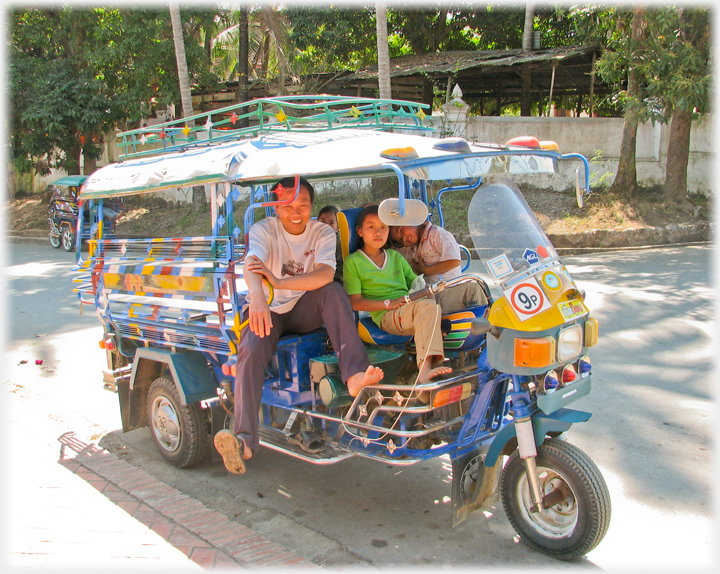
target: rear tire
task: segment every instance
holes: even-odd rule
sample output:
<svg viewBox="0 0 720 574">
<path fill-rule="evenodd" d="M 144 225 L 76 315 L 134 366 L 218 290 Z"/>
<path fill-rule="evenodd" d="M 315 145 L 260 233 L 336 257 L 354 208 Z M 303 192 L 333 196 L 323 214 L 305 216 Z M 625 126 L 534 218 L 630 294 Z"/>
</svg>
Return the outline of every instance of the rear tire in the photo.
<svg viewBox="0 0 720 574">
<path fill-rule="evenodd" d="M 198 404 L 182 406 L 175 383 L 167 378 L 162 377 L 155 380 L 149 388 L 147 403 L 148 423 L 152 431 L 154 441 L 163 458 L 171 464 L 180 468 L 190 467 L 201 461 L 209 451 L 209 444 L 206 420 Z"/>
<path fill-rule="evenodd" d="M 557 559 L 570 560 L 583 556 L 597 546 L 606 534 L 610 522 L 611 506 L 609 492 L 601 474 L 591 459 L 577 447 L 564 441 L 551 438 L 539 447 L 536 459 L 537 473 L 543 495 L 547 495 L 557 489 L 564 494 L 563 499 L 547 509 L 537 512 L 530 512 L 532 501 L 524 463 L 516 449 L 506 464 L 502 475 L 501 494 L 504 508 L 513 527 L 527 545 Z"/>
<path fill-rule="evenodd" d="M 75 244 L 76 234 L 68 227 L 64 227 L 61 233 L 60 238 L 63 249 L 67 252 L 72 252 L 75 248 Z"/>
</svg>

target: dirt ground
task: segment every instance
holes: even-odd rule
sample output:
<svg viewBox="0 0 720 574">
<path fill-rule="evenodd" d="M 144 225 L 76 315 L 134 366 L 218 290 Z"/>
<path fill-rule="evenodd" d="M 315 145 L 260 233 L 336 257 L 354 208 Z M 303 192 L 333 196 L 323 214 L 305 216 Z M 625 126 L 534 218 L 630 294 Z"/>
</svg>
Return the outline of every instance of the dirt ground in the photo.
<svg viewBox="0 0 720 574">
<path fill-rule="evenodd" d="M 586 201 L 582 210 L 577 206 L 574 194 L 569 193 L 534 190 L 523 190 L 524 196 L 547 234 L 564 234 L 600 229 L 612 229 L 619 230 L 682 223 L 690 223 L 712 219 L 712 209 L 707 198 L 695 198 L 680 205 L 662 202 L 662 189 L 650 189 L 633 198 L 620 198 L 605 192 L 594 192 Z M 149 229 L 154 237 L 189 237 L 209 234 L 209 207 L 197 210 L 186 204 L 166 204 L 162 205 L 129 205 L 127 211 L 118 221 L 117 236 L 146 236 Z M 44 194 L 36 194 L 5 202 L 5 227 L 8 234 L 40 235 L 48 230 L 48 200 Z M 462 209 L 444 209 L 446 227 L 454 233 L 463 233 L 466 223 L 460 219 L 468 213 Z"/>
</svg>

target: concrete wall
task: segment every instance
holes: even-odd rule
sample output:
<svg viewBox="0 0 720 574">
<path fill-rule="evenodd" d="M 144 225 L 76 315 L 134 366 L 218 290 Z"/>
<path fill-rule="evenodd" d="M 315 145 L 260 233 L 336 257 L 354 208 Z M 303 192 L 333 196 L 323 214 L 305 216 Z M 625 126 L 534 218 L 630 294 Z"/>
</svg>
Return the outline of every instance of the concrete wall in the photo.
<svg viewBox="0 0 720 574">
<path fill-rule="evenodd" d="M 624 118 L 554 117 L 500 117 L 481 116 L 470 117 L 465 128 L 458 133 L 471 141 L 482 142 L 503 143 L 514 137 L 525 136 L 534 136 L 541 140 L 555 141 L 563 153 L 580 153 L 590 160 L 600 153 L 601 159 L 591 161 L 591 185 L 605 174 L 610 173 L 609 184 L 616 172 L 621 143 Z M 639 184 L 646 186 L 663 183 L 669 138 L 669 125 L 645 123 L 639 126 L 637 135 L 636 166 Z M 713 119 L 710 114 L 701 120 L 694 121 L 692 125 L 688 171 L 688 192 L 715 193 L 712 178 L 714 155 L 712 150 L 713 132 Z M 522 181 L 541 188 L 567 189 L 574 186 L 574 171 L 579 162 L 563 162 L 561 177 L 540 175 L 524 176 Z M 433 116 L 430 124 L 438 130 L 448 132 L 449 125 L 443 122 L 442 117 Z"/>
<path fill-rule="evenodd" d="M 617 167 L 624 120 L 620 118 L 558 117 L 470 117 L 466 124 L 451 125 L 443 121 L 443 116 L 433 115 L 425 121 L 434 127 L 439 134 L 447 133 L 449 127 L 456 129 L 456 134 L 478 142 L 504 143 L 513 137 L 530 135 L 542 140 L 555 141 L 563 153 L 580 153 L 590 160 L 600 153 L 602 159 L 591 161 L 591 187 L 606 173 L 607 182 L 611 183 Z M 663 183 L 669 136 L 669 125 L 645 123 L 638 127 L 636 162 L 638 182 L 645 186 Z M 692 125 L 688 171 L 688 192 L 715 193 L 712 178 L 714 156 L 712 149 L 714 123 L 711 114 L 702 119 L 694 121 Z M 518 177 L 518 182 L 543 189 L 567 190 L 574 188 L 575 170 L 582 162 L 561 162 L 559 175 L 534 175 Z M 108 136 L 103 156 L 98 163 L 99 167 L 119 160 L 114 136 Z M 43 190 L 48 183 L 65 175 L 62 171 L 46 177 L 36 177 L 32 183 L 35 192 Z M 189 195 L 186 190 L 166 195 L 182 200 Z M 12 191 L 18 189 L 14 178 L 10 176 L 9 181 Z M 18 188 L 25 189 L 31 185 L 28 177 Z"/>
</svg>

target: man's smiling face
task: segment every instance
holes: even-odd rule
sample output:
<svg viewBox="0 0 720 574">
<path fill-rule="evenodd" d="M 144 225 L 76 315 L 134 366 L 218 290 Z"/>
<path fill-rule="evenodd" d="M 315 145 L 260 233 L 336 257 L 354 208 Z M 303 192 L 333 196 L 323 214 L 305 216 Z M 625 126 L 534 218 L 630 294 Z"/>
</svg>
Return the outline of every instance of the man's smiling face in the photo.
<svg viewBox="0 0 720 574">
<path fill-rule="evenodd" d="M 295 235 L 299 235 L 304 232 L 311 217 L 312 208 L 312 204 L 309 191 L 305 186 L 301 186 L 297 197 L 291 204 L 281 205 L 276 207 L 276 213 L 285 230 L 289 233 Z M 286 200 L 294 195 L 295 189 L 284 189 L 283 193 L 277 198 L 280 200 Z"/>
</svg>

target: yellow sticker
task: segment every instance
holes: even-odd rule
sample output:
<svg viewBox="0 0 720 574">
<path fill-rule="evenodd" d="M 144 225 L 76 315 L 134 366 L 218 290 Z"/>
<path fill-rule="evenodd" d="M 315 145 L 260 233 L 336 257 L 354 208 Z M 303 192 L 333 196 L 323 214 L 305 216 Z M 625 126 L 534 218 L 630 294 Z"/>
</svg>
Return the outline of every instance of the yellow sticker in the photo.
<svg viewBox="0 0 720 574">
<path fill-rule="evenodd" d="M 575 299 L 576 300 L 565 301 L 558 304 L 558 308 L 563 316 L 566 322 L 572 319 L 588 314 L 589 312 L 582 302 L 582 301 Z"/>
</svg>

